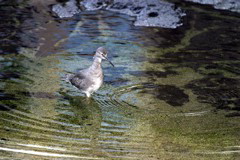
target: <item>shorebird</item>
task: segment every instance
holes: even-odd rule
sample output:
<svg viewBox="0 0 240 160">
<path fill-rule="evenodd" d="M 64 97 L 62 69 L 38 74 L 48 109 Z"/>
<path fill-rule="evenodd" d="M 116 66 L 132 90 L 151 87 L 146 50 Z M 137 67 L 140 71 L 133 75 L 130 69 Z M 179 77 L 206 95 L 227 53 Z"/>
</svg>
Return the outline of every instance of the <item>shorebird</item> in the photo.
<svg viewBox="0 0 240 160">
<path fill-rule="evenodd" d="M 92 93 L 96 92 L 101 86 L 103 82 L 103 77 L 104 77 L 102 68 L 101 64 L 102 60 L 106 60 L 114 67 L 113 63 L 112 62 L 108 60 L 107 56 L 108 52 L 104 47 L 99 47 L 96 51 L 96 52 L 93 58 L 94 58 L 92 65 L 89 68 L 83 69 L 79 71 L 75 74 L 69 74 L 66 76 L 66 80 L 76 87 L 88 97 L 90 97 Z"/>
</svg>

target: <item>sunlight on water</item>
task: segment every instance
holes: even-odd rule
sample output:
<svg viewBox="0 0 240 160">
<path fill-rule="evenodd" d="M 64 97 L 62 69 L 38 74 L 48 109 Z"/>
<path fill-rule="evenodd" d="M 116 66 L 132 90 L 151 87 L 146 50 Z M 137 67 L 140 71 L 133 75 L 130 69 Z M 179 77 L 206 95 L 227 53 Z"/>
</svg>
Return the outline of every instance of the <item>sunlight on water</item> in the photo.
<svg viewBox="0 0 240 160">
<path fill-rule="evenodd" d="M 165 49 L 161 45 L 170 43 L 164 35 L 175 31 L 164 30 L 153 28 L 148 29 L 132 26 L 131 17 L 104 11 L 92 11 L 77 16 L 66 22 L 66 27 L 60 29 L 69 31 L 68 37 L 62 38 L 55 43 L 56 53 L 45 56 L 37 56 L 38 48 L 21 47 L 18 55 L 3 55 L 0 61 L 2 67 L 0 88 L 2 92 L 0 96 L 1 100 L 0 123 L 1 127 L 0 134 L 0 151 L 1 158 L 12 159 L 46 159 L 50 158 L 77 159 L 220 159 L 236 158 L 240 154 L 239 147 L 239 117 L 228 118 L 225 110 L 219 110 L 213 107 L 215 93 L 208 99 L 207 103 L 201 100 L 197 90 L 206 74 L 202 68 L 198 68 L 198 64 L 187 59 L 194 50 L 190 48 L 190 40 L 197 35 L 207 30 L 192 33 L 196 28 L 191 28 L 189 32 L 182 33 L 183 40 L 175 47 Z M 88 99 L 74 87 L 64 81 L 63 78 L 66 73 L 73 73 L 79 69 L 87 67 L 92 63 L 92 53 L 100 46 L 105 46 L 109 51 L 109 57 L 116 67 L 112 67 L 107 62 L 103 62 L 105 77 L 105 83 L 97 93 L 93 94 L 92 98 Z M 187 58 L 186 62 L 172 58 L 170 54 L 179 54 L 180 59 Z M 185 47 L 188 56 L 181 55 Z M 205 84 L 204 88 L 208 89 L 214 86 Z M 169 36 L 169 41 L 173 41 L 174 37 Z M 161 35 L 157 32 L 162 33 L 162 37 L 155 37 Z M 158 38 L 161 39 L 157 47 Z"/>
</svg>

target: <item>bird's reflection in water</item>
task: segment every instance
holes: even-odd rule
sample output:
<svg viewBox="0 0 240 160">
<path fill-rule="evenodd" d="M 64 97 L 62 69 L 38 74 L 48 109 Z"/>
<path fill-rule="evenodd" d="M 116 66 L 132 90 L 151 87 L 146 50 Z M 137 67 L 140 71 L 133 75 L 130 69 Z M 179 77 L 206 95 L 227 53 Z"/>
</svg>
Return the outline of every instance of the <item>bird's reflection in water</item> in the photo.
<svg viewBox="0 0 240 160">
<path fill-rule="evenodd" d="M 79 127 L 75 127 L 73 131 L 72 132 L 76 135 L 75 139 L 86 140 L 86 143 L 88 143 L 87 147 L 92 154 L 93 155 L 101 156 L 105 156 L 107 155 L 103 155 L 101 147 L 99 140 L 100 140 L 100 132 L 102 120 L 102 114 L 101 109 L 94 99 L 92 98 L 88 98 L 80 96 L 71 96 L 64 94 L 64 99 L 68 100 L 69 104 L 70 104 L 70 108 L 68 111 L 67 117 L 63 119 L 67 118 L 68 119 L 68 123 Z"/>
</svg>

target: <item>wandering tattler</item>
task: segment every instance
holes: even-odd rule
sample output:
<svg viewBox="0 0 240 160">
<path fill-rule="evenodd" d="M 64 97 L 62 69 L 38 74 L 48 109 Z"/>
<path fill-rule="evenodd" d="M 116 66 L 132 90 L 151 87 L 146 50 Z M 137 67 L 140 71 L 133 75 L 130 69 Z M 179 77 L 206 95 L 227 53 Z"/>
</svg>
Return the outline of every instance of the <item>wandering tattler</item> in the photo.
<svg viewBox="0 0 240 160">
<path fill-rule="evenodd" d="M 75 74 L 68 74 L 66 78 L 66 80 L 76 87 L 88 97 L 90 97 L 92 93 L 98 90 L 102 84 L 104 75 L 103 74 L 101 63 L 103 59 L 106 60 L 114 67 L 114 66 L 111 61 L 109 61 L 107 57 L 108 51 L 103 47 L 99 47 L 96 51 L 96 52 L 94 56 L 94 60 L 92 64 L 89 68 L 83 69 L 79 71 Z"/>
</svg>

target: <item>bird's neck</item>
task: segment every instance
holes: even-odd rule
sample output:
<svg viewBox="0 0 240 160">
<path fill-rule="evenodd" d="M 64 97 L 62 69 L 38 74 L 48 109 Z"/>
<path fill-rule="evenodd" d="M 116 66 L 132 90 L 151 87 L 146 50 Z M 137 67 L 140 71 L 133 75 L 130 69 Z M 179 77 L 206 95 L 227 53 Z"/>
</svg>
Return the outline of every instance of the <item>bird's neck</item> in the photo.
<svg viewBox="0 0 240 160">
<path fill-rule="evenodd" d="M 100 68 L 101 68 L 101 65 L 102 59 L 98 57 L 94 57 L 94 60 L 92 66 L 91 64 L 91 68 L 95 70 L 95 69 Z"/>
</svg>

